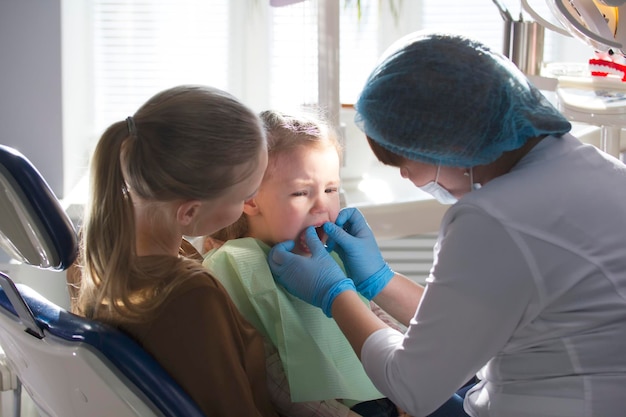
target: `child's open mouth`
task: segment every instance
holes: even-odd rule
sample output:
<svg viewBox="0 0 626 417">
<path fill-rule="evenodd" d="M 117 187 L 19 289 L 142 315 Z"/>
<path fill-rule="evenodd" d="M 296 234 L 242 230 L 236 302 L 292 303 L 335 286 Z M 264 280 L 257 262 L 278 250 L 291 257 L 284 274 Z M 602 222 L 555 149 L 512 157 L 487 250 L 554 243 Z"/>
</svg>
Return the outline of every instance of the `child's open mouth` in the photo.
<svg viewBox="0 0 626 417">
<path fill-rule="evenodd" d="M 310 254 L 311 252 L 306 242 L 305 235 L 305 233 L 306 229 L 301 232 L 299 239 L 299 245 L 298 245 L 304 254 L 305 253 Z M 326 242 L 327 236 L 323 229 L 322 225 L 320 225 L 315 227 L 315 229 L 319 239 L 324 243 Z"/>
</svg>

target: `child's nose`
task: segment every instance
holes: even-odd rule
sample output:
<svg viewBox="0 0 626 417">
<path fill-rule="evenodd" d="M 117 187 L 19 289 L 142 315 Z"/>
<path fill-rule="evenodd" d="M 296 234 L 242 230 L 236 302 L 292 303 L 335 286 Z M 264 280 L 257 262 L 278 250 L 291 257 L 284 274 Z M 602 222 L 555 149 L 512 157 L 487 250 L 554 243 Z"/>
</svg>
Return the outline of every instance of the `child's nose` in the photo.
<svg viewBox="0 0 626 417">
<path fill-rule="evenodd" d="M 324 197 L 327 195 L 325 194 L 316 198 L 315 198 L 312 209 L 313 212 L 325 212 L 329 210 L 330 204 L 330 199 Z"/>
</svg>

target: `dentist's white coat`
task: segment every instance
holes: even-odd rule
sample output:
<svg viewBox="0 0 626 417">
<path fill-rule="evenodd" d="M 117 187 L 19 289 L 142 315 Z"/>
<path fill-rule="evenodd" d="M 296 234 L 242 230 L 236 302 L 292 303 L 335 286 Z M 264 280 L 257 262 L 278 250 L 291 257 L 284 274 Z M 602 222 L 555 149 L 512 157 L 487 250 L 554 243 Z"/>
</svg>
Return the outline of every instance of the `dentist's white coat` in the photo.
<svg viewBox="0 0 626 417">
<path fill-rule="evenodd" d="M 435 261 L 424 297 L 405 337 L 389 329 L 378 330 L 368 338 L 362 349 L 362 360 L 369 375 L 380 390 L 416 417 L 430 413 L 446 400 L 460 385 L 476 372 L 482 380 L 466 397 L 465 408 L 471 416 L 526 417 L 605 417 L 626 416 L 626 166 L 566 133 L 562 138 L 548 137 L 539 143 L 507 174 L 466 195 L 445 214 L 435 252 Z"/>
</svg>

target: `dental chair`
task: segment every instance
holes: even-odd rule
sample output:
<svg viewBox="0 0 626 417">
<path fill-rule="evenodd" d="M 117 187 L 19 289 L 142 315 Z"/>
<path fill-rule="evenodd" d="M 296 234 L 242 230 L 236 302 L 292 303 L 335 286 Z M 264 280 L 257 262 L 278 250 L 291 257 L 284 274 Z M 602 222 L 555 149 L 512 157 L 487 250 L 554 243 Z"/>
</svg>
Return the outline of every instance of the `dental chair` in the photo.
<svg viewBox="0 0 626 417">
<path fill-rule="evenodd" d="M 7 274 L 0 272 L 0 346 L 4 352 L 7 365 L 17 379 L 16 394 L 23 388 L 33 400 L 41 416 L 70 417 L 116 416 L 202 417 L 202 413 L 194 402 L 171 378 L 152 357 L 130 338 L 112 327 L 77 316 L 56 305 L 29 287 L 14 283 Z M 74 262 L 77 252 L 77 239 L 74 227 L 45 181 L 36 169 L 21 153 L 0 144 L 0 246 L 13 259 L 22 263 L 49 270 L 64 271 Z M 20 396 L 15 394 L 14 417 L 20 417 Z"/>
</svg>

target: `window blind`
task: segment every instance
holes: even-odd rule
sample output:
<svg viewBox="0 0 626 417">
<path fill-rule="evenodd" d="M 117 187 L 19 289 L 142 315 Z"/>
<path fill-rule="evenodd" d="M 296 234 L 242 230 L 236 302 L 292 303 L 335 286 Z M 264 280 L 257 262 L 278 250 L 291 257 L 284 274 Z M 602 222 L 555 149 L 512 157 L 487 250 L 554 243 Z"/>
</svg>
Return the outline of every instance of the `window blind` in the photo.
<svg viewBox="0 0 626 417">
<path fill-rule="evenodd" d="M 317 0 L 311 0 L 280 7 L 270 7 L 270 23 L 268 29 L 270 33 L 270 89 L 269 106 L 277 108 L 297 108 L 301 106 L 313 105 L 317 103 L 318 74 L 317 69 L 318 55 L 317 10 Z"/>
<path fill-rule="evenodd" d="M 361 1 L 361 10 L 359 15 L 355 0 L 341 6 L 340 25 L 340 96 L 341 102 L 351 104 L 355 102 L 379 56 L 381 47 L 378 38 L 378 33 L 380 29 L 379 16 L 381 5 L 376 1 Z"/>
<path fill-rule="evenodd" d="M 263 0 L 248 4 L 246 0 L 93 0 L 93 58 L 95 130 L 99 132 L 124 115 L 131 114 L 155 92 L 177 84 L 192 83 L 208 84 L 234 92 L 242 92 L 240 98 L 246 102 L 245 92 L 256 88 L 259 92 L 258 82 L 243 87 L 235 84 L 242 78 L 231 76 L 238 71 L 258 71 L 269 76 L 261 98 L 255 97 L 255 103 L 261 103 L 263 107 L 289 107 L 316 104 L 318 83 L 317 62 L 317 8 L 320 0 L 307 0 L 284 7 L 272 7 Z M 389 1 L 393 1 L 394 26 L 399 32 L 421 29 L 462 32 L 480 40 L 496 50 L 502 50 L 503 21 L 495 5 L 489 0 L 360 0 L 360 14 L 355 0 L 341 0 L 340 5 L 340 100 L 351 105 L 356 99 L 366 79 L 386 45 L 381 34 L 389 29 L 381 23 L 381 15 L 391 13 Z M 232 37 L 244 32 L 251 13 L 268 14 L 263 27 L 254 26 L 254 36 L 267 44 L 268 56 L 256 54 L 241 43 L 233 50 Z M 553 38 L 560 36 L 546 30 L 545 54 L 548 61 L 553 51 Z M 550 12 L 542 0 L 535 0 L 532 5 L 547 17 Z M 508 5 L 515 19 L 519 13 L 519 4 L 510 0 Z M 231 62 L 245 62 L 245 67 L 229 68 Z M 245 57 L 240 61 L 230 59 L 234 53 Z M 246 54 L 255 58 L 245 60 Z"/>
<path fill-rule="evenodd" d="M 94 112 L 96 116 L 95 127 L 98 132 L 121 118 L 131 114 L 150 97 L 157 92 L 175 85 L 195 83 L 209 84 L 221 88 L 227 88 L 227 69 L 228 23 L 228 0 L 94 0 L 93 19 Z"/>
<path fill-rule="evenodd" d="M 419 25 L 426 30 L 449 31 L 466 35 L 474 38 L 484 43 L 494 50 L 499 52 L 503 51 L 504 21 L 494 3 L 488 0 L 424 0 L 422 4 L 422 12 L 419 17 Z M 526 12 L 522 12 L 520 1 L 505 1 L 501 2 L 506 5 L 515 21 L 520 19 L 520 12 L 524 20 L 532 20 Z M 549 30 L 545 30 L 544 56 L 545 60 L 549 60 L 554 51 L 553 47 L 556 35 Z M 551 13 L 544 0 L 530 2 L 535 10 L 550 20 Z"/>
</svg>

